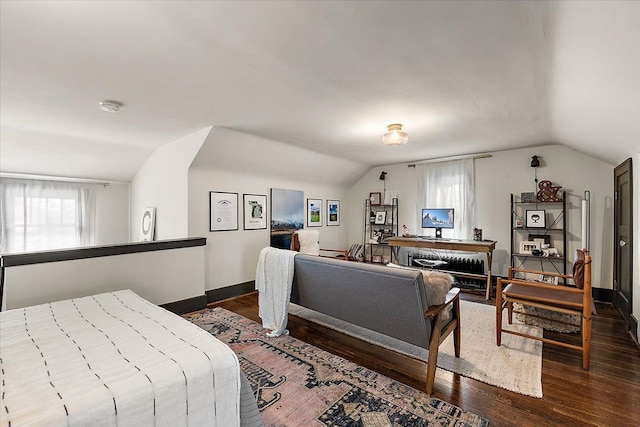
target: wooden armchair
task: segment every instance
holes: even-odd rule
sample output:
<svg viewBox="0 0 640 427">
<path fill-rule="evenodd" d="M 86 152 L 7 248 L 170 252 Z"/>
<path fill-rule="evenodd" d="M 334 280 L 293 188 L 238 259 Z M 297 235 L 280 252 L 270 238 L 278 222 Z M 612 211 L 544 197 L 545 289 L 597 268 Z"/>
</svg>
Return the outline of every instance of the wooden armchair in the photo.
<svg viewBox="0 0 640 427">
<path fill-rule="evenodd" d="M 498 278 L 496 294 L 496 333 L 497 345 L 501 346 L 502 332 L 534 339 L 572 349 L 582 351 L 583 368 L 589 370 L 591 330 L 592 302 L 591 275 L 592 260 L 586 248 L 578 252 L 578 256 L 574 264 L 573 276 L 513 268 L 509 269 L 508 279 Z M 508 313 L 508 323 L 512 325 L 513 303 L 540 308 L 561 313 L 578 315 L 580 319 L 579 325 L 581 332 L 581 345 L 576 345 L 554 339 L 537 337 L 503 328 L 502 313 L 506 306 Z M 541 283 L 513 277 L 515 272 L 539 274 L 573 280 L 575 287 Z M 515 311 L 521 314 L 531 316 L 535 315 Z M 534 316 L 556 321 L 540 315 Z"/>
<path fill-rule="evenodd" d="M 326 257 L 330 257 L 343 258 L 348 261 L 348 249 L 327 249 L 319 247 L 319 232 L 316 230 L 297 230 L 292 236 L 290 250 L 309 254 L 322 256 Z M 312 235 L 314 239 L 317 244 L 310 252 L 301 251 L 301 247 L 299 233 L 302 231 L 311 235 Z"/>
</svg>

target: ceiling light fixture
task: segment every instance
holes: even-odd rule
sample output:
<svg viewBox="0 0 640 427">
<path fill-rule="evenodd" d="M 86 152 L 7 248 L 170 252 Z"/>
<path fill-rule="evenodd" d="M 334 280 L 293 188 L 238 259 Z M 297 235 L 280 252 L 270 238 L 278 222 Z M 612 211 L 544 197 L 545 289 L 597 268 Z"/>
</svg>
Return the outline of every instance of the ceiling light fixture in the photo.
<svg viewBox="0 0 640 427">
<path fill-rule="evenodd" d="M 391 146 L 402 145 L 408 142 L 408 133 L 402 130 L 402 124 L 389 124 L 388 127 L 388 131 L 383 135 L 382 140 L 383 144 Z"/>
<path fill-rule="evenodd" d="M 101 110 L 111 113 L 117 113 L 120 109 L 122 105 L 122 103 L 115 101 L 109 101 L 105 100 L 98 103 Z"/>
</svg>

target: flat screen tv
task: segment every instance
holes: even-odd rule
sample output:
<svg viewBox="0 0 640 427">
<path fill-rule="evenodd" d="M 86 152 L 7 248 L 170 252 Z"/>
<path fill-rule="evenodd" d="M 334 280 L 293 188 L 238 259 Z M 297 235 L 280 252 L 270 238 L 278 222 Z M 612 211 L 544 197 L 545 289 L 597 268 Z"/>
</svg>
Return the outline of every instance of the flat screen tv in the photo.
<svg viewBox="0 0 640 427">
<path fill-rule="evenodd" d="M 432 228 L 436 230 L 436 237 L 438 238 L 442 237 L 442 228 L 450 229 L 454 228 L 454 208 L 422 208 L 421 223 L 423 229 Z"/>
</svg>

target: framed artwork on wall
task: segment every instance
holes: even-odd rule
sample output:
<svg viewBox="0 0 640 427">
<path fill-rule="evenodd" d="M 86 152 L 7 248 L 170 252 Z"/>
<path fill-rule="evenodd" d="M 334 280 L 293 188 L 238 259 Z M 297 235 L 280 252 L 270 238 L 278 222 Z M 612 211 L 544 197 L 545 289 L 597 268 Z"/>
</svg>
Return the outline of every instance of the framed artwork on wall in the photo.
<svg viewBox="0 0 640 427">
<path fill-rule="evenodd" d="M 267 195 L 247 194 L 243 194 L 243 204 L 244 230 L 250 230 L 267 229 Z"/>
<path fill-rule="evenodd" d="M 326 205 L 327 203 L 327 226 L 340 226 L 340 200 L 327 200 Z"/>
<path fill-rule="evenodd" d="M 225 231 L 238 230 L 238 193 L 223 192 L 209 191 L 210 199 L 210 231 Z"/>
<path fill-rule="evenodd" d="M 308 198 L 307 201 L 307 227 L 318 227 L 322 226 L 322 218 L 321 214 L 322 208 L 322 199 L 312 199 Z"/>
<path fill-rule="evenodd" d="M 304 227 L 305 216 L 304 195 L 304 191 L 271 188 L 271 215 L 270 219 L 271 225 L 271 237 L 270 246 L 282 249 L 290 249 L 292 235 L 295 231 Z"/>
</svg>

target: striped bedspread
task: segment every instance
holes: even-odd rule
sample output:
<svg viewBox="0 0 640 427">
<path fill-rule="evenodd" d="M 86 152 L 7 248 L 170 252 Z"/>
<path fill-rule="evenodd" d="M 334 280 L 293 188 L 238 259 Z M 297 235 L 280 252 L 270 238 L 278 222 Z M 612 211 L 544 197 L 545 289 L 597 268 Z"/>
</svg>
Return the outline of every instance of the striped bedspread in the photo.
<svg viewBox="0 0 640 427">
<path fill-rule="evenodd" d="M 33 426 L 219 426 L 239 426 L 240 369 L 237 357 L 229 347 L 198 327 L 126 290 L 12 310 L 0 314 L 0 425 L 10 427 L 26 425 Z"/>
</svg>

